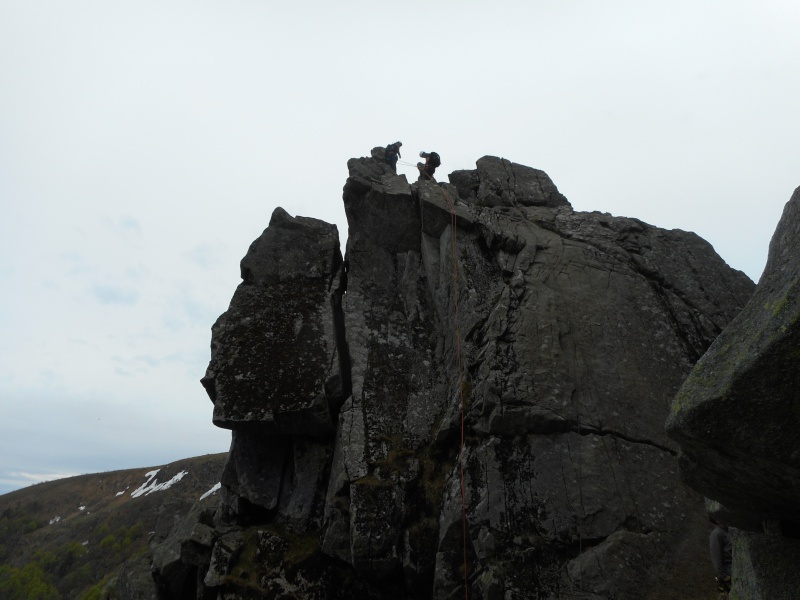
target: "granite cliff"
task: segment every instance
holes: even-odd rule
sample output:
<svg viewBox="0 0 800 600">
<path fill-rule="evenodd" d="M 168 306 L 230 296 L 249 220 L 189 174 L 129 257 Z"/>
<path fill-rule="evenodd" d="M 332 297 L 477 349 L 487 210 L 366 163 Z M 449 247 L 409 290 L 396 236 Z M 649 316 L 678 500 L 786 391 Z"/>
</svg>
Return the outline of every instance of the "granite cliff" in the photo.
<svg viewBox="0 0 800 600">
<path fill-rule="evenodd" d="M 656 599 L 713 597 L 703 496 L 683 485 L 678 474 L 678 446 L 663 430 L 673 397 L 696 362 L 747 303 L 755 286 L 745 275 L 728 267 L 708 243 L 690 232 L 662 230 L 631 218 L 575 211 L 544 172 L 494 157 L 480 158 L 474 170 L 452 172 L 449 183 L 409 182 L 382 162 L 379 148 L 368 158 L 351 159 L 343 196 L 349 227 L 346 254 L 342 258 L 336 226 L 276 209 L 264 234 L 254 241 L 241 264 L 242 279 L 229 308 L 212 327 L 212 357 L 203 383 L 213 403 L 213 423 L 232 430 L 232 443 L 216 507 L 198 506 L 155 556 L 154 570 L 162 598 L 464 598 Z"/>
</svg>

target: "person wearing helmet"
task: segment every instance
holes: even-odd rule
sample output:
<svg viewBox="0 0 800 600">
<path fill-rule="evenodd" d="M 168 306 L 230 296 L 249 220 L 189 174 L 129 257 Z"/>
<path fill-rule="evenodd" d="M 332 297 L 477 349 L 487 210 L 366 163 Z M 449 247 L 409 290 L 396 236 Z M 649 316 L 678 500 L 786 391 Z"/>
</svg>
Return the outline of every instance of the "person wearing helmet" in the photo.
<svg viewBox="0 0 800 600">
<path fill-rule="evenodd" d="M 417 162 L 417 167 L 420 172 L 419 180 L 428 179 L 433 180 L 433 176 L 436 169 L 441 164 L 440 157 L 437 152 L 420 152 L 419 156 L 425 159 L 425 163 Z"/>
<path fill-rule="evenodd" d="M 402 142 L 399 141 L 389 145 L 385 148 L 385 160 L 396 174 L 396 165 L 399 158 L 401 158 L 400 151 L 400 147 L 402 146 Z"/>
</svg>

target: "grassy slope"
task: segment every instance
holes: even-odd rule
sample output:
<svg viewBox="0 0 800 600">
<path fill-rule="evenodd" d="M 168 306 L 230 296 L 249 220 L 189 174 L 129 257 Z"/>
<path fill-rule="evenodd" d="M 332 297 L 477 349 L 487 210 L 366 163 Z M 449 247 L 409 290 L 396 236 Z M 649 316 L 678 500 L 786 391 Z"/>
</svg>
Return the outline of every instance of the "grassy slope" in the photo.
<svg viewBox="0 0 800 600">
<path fill-rule="evenodd" d="M 0 496 L 0 595 L 12 595 L 9 589 L 37 584 L 53 586 L 59 593 L 52 598 L 80 597 L 91 587 L 113 575 L 123 562 L 147 551 L 150 543 L 166 538 L 174 523 L 205 493 L 220 480 L 226 453 L 186 459 L 164 466 L 85 475 L 39 484 Z M 162 484 L 183 471 L 187 472 L 182 479 L 167 489 L 134 498 L 130 494 L 148 480 L 147 473 L 158 468 L 157 481 Z M 41 567 L 41 575 L 36 575 L 36 566 Z M 27 576 L 21 573 L 28 564 Z"/>
</svg>

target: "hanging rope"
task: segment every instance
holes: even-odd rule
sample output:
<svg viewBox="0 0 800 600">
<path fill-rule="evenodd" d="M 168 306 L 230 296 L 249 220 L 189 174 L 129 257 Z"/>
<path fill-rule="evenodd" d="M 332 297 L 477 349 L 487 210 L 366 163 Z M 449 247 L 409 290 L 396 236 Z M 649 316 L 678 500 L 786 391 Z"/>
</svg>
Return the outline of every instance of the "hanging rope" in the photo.
<svg viewBox="0 0 800 600">
<path fill-rule="evenodd" d="M 466 496 L 464 468 L 465 454 L 465 415 L 466 403 L 461 350 L 459 318 L 459 296 L 457 262 L 457 218 L 454 205 L 445 190 L 440 187 L 451 211 L 452 239 L 453 287 L 454 298 L 455 328 L 458 371 L 458 386 L 461 403 L 461 428 L 460 451 L 460 476 L 462 508 L 463 551 L 464 567 L 464 585 L 465 599 L 468 599 L 468 574 L 467 541 L 468 532 L 467 521 Z"/>
<path fill-rule="evenodd" d="M 464 463 L 465 459 L 465 417 L 466 405 L 464 376 L 462 360 L 459 311 L 458 261 L 457 254 L 457 216 L 454 203 L 445 188 L 437 185 L 447 204 L 451 218 L 451 254 L 453 277 L 454 317 L 455 340 L 458 374 L 458 387 L 461 405 L 461 430 L 459 464 L 462 513 L 463 563 L 464 579 L 464 598 L 469 599 L 467 545 L 468 533 Z M 430 175 L 420 168 L 420 172 L 436 185 L 437 181 Z"/>
<path fill-rule="evenodd" d="M 437 185 L 447 204 L 451 217 L 451 253 L 453 276 L 454 319 L 456 352 L 458 373 L 458 387 L 461 406 L 461 431 L 459 461 L 460 484 L 462 515 L 463 562 L 464 582 L 464 598 L 469 599 L 467 542 L 468 536 L 465 473 L 464 469 L 465 453 L 465 419 L 466 403 L 464 378 L 461 347 L 459 312 L 459 298 L 457 244 L 457 217 L 454 203 L 445 188 Z M 432 183 L 437 184 L 436 180 L 423 169 L 419 169 Z M 409 163 L 398 159 L 397 163 L 418 168 L 418 164 Z"/>
</svg>

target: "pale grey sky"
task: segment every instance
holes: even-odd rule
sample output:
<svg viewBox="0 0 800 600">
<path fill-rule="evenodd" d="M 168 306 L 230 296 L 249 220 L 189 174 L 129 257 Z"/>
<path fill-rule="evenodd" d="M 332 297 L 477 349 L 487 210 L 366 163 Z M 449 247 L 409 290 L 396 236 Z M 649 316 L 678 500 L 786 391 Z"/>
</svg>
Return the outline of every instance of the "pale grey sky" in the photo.
<svg viewBox="0 0 800 600">
<path fill-rule="evenodd" d="M 347 234 L 340 194 L 347 175 L 346 160 L 398 139 L 404 142 L 404 159 L 414 163 L 419 149 L 441 153 L 440 179 L 490 153 L 546 171 L 576 209 L 638 218 L 657 226 L 696 231 L 732 266 L 758 280 L 782 207 L 799 184 L 797 135 L 800 128 L 800 6 L 795 2 L 588 0 L 341 2 L 4 0 L 0 10 L 0 493 L 59 475 L 158 465 L 184 457 L 227 450 L 230 434 L 211 425 L 211 404 L 199 383 L 209 357 L 210 328 L 238 285 L 239 261 L 276 208 L 337 223 L 343 241 Z"/>
</svg>

